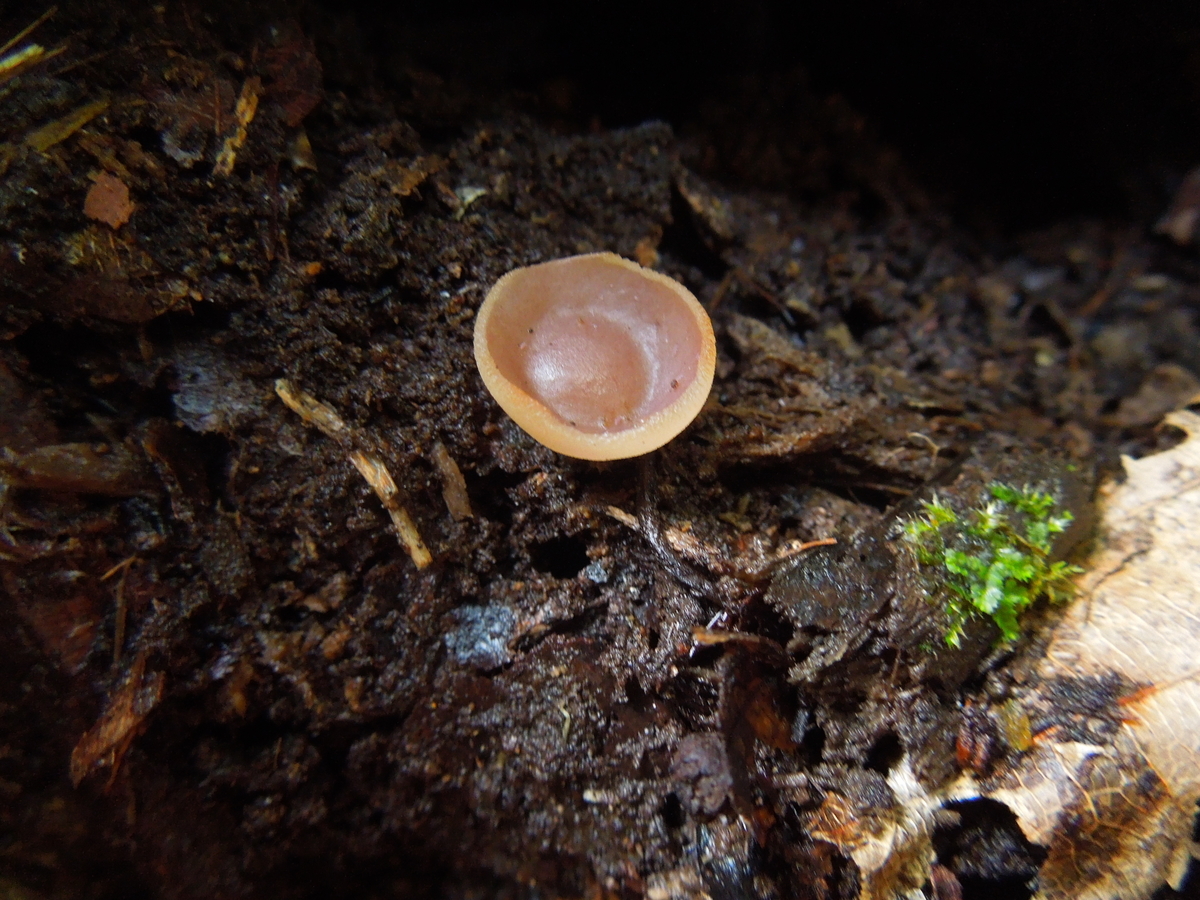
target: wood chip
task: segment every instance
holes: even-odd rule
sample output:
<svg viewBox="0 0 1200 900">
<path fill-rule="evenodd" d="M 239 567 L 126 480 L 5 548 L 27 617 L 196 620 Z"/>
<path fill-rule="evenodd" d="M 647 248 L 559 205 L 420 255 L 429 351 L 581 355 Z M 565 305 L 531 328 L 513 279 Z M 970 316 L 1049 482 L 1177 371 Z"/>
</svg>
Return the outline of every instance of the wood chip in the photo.
<svg viewBox="0 0 1200 900">
<path fill-rule="evenodd" d="M 137 656 L 125 682 L 112 698 L 96 724 L 83 735 L 71 754 L 69 772 L 72 783 L 77 787 L 92 770 L 108 766 L 112 768 L 114 778 L 124 755 L 139 732 L 146 718 L 162 698 L 165 681 L 163 672 L 145 674 L 145 656 Z"/>
<path fill-rule="evenodd" d="M 120 497 L 154 494 L 159 483 L 142 458 L 123 446 L 81 443 L 69 443 L 39 447 L 24 454 L 0 453 L 0 476 L 12 486 L 30 489 Z"/>
<path fill-rule="evenodd" d="M 473 517 L 465 480 L 459 467 L 442 442 L 438 442 L 433 446 L 432 459 L 443 480 L 443 497 L 452 518 L 457 521 Z"/>
<path fill-rule="evenodd" d="M 87 193 L 84 205 L 84 214 L 94 220 L 102 222 L 116 229 L 128 222 L 135 208 L 135 204 L 131 201 L 128 187 L 121 179 L 106 172 L 101 172 Z"/>
<path fill-rule="evenodd" d="M 239 151 L 246 141 L 249 127 L 255 116 L 262 87 L 260 79 L 256 76 L 245 80 L 235 107 L 236 127 L 225 139 L 219 152 L 213 171 L 213 175 L 225 177 L 231 174 Z"/>
<path fill-rule="evenodd" d="M 45 48 L 37 44 L 30 44 L 0 58 L 0 84 L 4 84 L 21 73 L 42 61 L 46 56 Z"/>
<path fill-rule="evenodd" d="M 381 171 L 384 177 L 389 183 L 389 191 L 393 196 L 408 197 L 431 175 L 441 170 L 445 162 L 436 155 L 418 157 L 409 163 L 394 161 L 387 163 Z M 458 197 L 451 192 L 456 202 Z"/>
<path fill-rule="evenodd" d="M 67 115 L 36 130 L 27 135 L 24 141 L 25 145 L 36 152 L 43 152 L 67 139 L 90 121 L 108 108 L 110 100 L 104 99 L 82 106 Z"/>
</svg>

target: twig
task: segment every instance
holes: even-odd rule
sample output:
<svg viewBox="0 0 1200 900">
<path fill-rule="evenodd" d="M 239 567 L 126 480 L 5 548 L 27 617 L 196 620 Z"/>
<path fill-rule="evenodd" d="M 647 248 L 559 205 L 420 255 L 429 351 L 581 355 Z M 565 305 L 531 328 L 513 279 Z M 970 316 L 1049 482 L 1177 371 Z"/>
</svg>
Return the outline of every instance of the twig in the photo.
<svg viewBox="0 0 1200 900">
<path fill-rule="evenodd" d="M 58 9 L 57 5 L 52 6 L 31 24 L 0 46 L 0 55 L 6 52 L 30 34 L 42 24 L 57 13 Z"/>
<path fill-rule="evenodd" d="M 334 409 L 310 395 L 296 388 L 287 379 L 278 379 L 275 383 L 275 391 L 283 402 L 306 422 L 331 437 L 341 437 L 348 430 L 345 423 Z"/>
<path fill-rule="evenodd" d="M 100 581 L 106 581 L 118 573 L 120 574 L 115 593 L 114 628 L 112 664 L 114 668 L 119 666 L 125 640 L 127 625 L 128 606 L 125 590 L 127 574 L 134 563 L 138 562 L 138 557 L 134 555 L 113 566 L 102 575 Z"/>
<path fill-rule="evenodd" d="M 348 454 L 350 461 L 373 489 L 387 510 L 400 541 L 418 568 L 424 568 L 431 563 L 432 557 L 421 537 L 411 516 L 400 501 L 400 491 L 384 463 L 375 453 L 350 448 Z M 286 378 L 275 381 L 275 391 L 282 401 L 306 422 L 345 446 L 352 446 L 355 433 L 333 408 L 294 386 Z"/>
<path fill-rule="evenodd" d="M 373 489 L 390 515 L 399 538 L 409 553 L 414 563 L 419 569 L 424 568 L 432 562 L 432 557 L 409 514 L 399 501 L 399 490 L 383 462 L 373 455 L 357 450 L 351 452 L 349 456 L 351 462 Z"/>
</svg>

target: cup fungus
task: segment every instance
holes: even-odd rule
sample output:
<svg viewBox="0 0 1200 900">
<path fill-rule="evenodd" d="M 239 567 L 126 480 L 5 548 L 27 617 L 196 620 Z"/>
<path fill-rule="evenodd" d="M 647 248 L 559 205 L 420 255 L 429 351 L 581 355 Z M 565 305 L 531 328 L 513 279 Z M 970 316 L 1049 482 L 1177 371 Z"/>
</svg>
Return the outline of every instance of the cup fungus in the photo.
<svg viewBox="0 0 1200 900">
<path fill-rule="evenodd" d="M 715 338 L 709 317 L 691 292 L 673 279 L 608 252 L 575 256 L 510 271 L 492 287 L 479 310 L 474 331 L 474 349 L 478 369 L 489 392 L 518 425 L 543 445 L 568 456 L 593 460 L 621 459 L 646 454 L 677 436 L 700 411 L 711 389 L 715 365 Z"/>
</svg>

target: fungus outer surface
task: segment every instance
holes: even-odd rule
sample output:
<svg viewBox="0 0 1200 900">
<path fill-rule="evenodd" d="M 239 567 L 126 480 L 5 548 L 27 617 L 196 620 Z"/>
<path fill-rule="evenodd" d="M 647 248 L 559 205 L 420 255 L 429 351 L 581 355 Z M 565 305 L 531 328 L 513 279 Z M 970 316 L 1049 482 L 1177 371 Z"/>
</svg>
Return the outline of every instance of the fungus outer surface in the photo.
<svg viewBox="0 0 1200 900">
<path fill-rule="evenodd" d="M 674 280 L 609 252 L 570 257 L 510 271 L 495 283 L 482 304 L 475 324 L 474 347 L 479 372 L 492 396 L 520 427 L 549 449 L 577 458 L 604 460 L 639 456 L 667 443 L 687 426 L 702 408 L 711 388 L 715 366 L 715 340 L 709 316 L 689 290 Z"/>
</svg>

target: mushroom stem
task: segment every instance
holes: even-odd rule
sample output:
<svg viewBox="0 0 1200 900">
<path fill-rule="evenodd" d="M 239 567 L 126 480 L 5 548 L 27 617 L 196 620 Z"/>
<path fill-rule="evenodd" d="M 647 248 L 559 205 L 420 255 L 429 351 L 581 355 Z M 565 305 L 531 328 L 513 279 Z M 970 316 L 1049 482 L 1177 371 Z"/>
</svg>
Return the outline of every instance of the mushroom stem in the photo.
<svg viewBox="0 0 1200 900">
<path fill-rule="evenodd" d="M 639 489 L 637 508 L 640 529 L 642 534 L 669 573 L 679 582 L 707 599 L 713 599 L 715 592 L 714 585 L 702 575 L 684 562 L 669 545 L 663 536 L 654 498 L 657 484 L 657 473 L 655 465 L 655 453 L 651 452 L 638 457 Z"/>
</svg>

